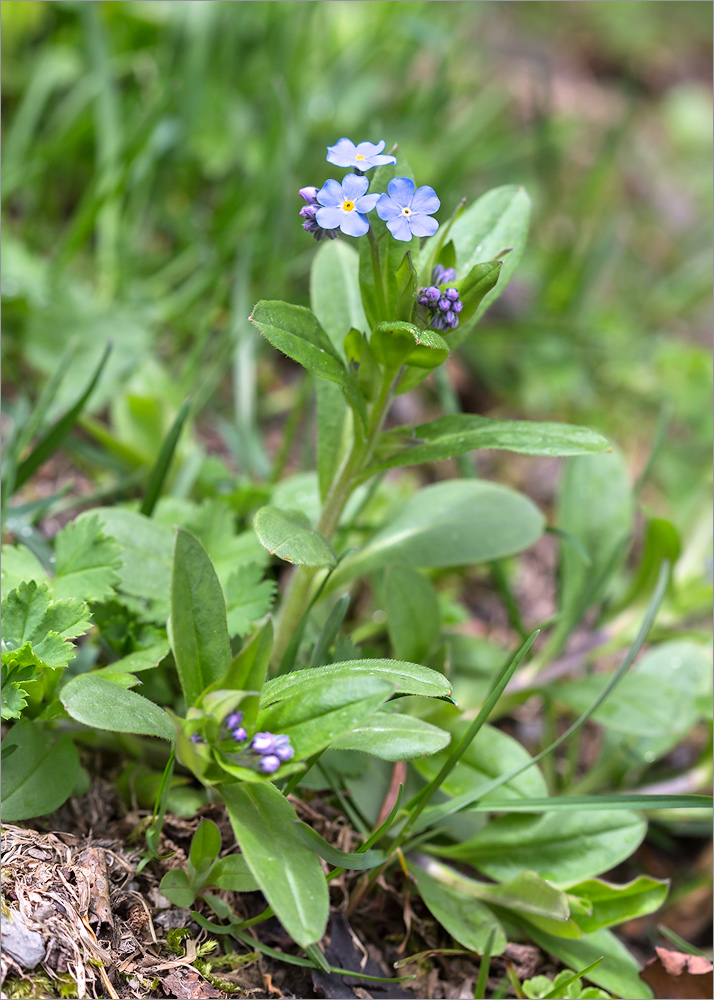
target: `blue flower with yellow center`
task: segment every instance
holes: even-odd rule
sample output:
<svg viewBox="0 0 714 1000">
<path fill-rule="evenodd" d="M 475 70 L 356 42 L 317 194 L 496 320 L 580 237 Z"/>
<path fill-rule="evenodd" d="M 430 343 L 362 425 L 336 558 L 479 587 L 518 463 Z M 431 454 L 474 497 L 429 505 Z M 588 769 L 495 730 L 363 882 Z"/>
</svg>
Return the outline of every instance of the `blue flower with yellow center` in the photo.
<svg viewBox="0 0 714 1000">
<path fill-rule="evenodd" d="M 373 210 L 380 196 L 379 194 L 366 194 L 370 182 L 366 177 L 354 174 L 347 174 L 341 184 L 336 180 L 328 179 L 315 197 L 321 207 L 316 211 L 315 220 L 320 227 L 327 230 L 340 229 L 342 233 L 355 237 L 365 235 L 369 229 L 369 223 L 363 214 Z"/>
<path fill-rule="evenodd" d="M 439 223 L 430 216 L 440 208 L 440 200 L 431 186 L 422 186 L 416 189 L 413 181 L 408 178 L 393 178 L 388 185 L 388 193 L 381 194 L 377 202 L 377 213 L 380 219 L 386 222 L 387 227 L 395 239 L 406 242 L 411 240 L 412 236 L 420 237 L 433 236 L 439 227 Z"/>
<path fill-rule="evenodd" d="M 394 156 L 387 154 L 382 154 L 385 144 L 384 139 L 377 144 L 364 141 L 356 145 L 349 138 L 341 138 L 334 146 L 328 147 L 327 161 L 339 167 L 346 168 L 352 168 L 363 172 L 374 167 L 389 164 L 393 164 L 397 162 Z"/>
</svg>

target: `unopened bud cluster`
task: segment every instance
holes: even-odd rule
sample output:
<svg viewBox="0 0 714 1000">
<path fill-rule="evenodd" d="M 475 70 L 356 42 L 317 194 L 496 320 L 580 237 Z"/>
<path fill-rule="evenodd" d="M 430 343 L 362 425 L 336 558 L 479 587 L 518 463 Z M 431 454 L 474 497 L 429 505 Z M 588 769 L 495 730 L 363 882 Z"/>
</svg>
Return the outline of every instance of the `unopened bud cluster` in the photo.
<svg viewBox="0 0 714 1000">
<path fill-rule="evenodd" d="M 290 744 L 289 736 L 283 735 L 275 735 L 269 732 L 262 732 L 254 735 L 246 749 L 248 758 L 252 758 L 252 763 L 265 773 L 274 773 L 282 763 L 289 761 L 294 755 L 294 751 Z M 243 720 L 243 713 L 239 711 L 234 711 L 225 718 L 224 725 L 229 732 L 232 739 L 237 743 L 246 743 L 248 734 L 242 724 Z"/>
<path fill-rule="evenodd" d="M 459 315 L 464 307 L 458 291 L 455 287 L 438 287 L 455 280 L 455 270 L 438 265 L 434 269 L 432 275 L 433 285 L 419 289 L 417 299 L 419 305 L 428 309 L 430 314 L 430 326 L 434 329 L 446 331 L 455 329 L 459 324 Z"/>
</svg>

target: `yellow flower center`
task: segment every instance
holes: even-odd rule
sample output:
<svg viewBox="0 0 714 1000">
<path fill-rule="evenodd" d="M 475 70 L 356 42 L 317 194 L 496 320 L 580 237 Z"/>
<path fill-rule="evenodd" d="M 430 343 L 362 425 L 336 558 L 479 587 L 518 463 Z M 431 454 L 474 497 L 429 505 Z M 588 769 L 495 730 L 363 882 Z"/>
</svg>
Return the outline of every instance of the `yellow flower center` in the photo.
<svg viewBox="0 0 714 1000">
<path fill-rule="evenodd" d="M 411 209 L 408 207 L 404 207 L 402 210 L 402 214 L 407 217 L 411 215 Z"/>
<path fill-rule="evenodd" d="M 342 205 L 343 210 L 347 212 L 354 210 L 355 206 L 354 201 L 346 200 Z"/>
<path fill-rule="evenodd" d="M 356 154 L 355 159 L 360 160 L 365 160 L 366 158 L 364 155 L 360 154 Z"/>
</svg>

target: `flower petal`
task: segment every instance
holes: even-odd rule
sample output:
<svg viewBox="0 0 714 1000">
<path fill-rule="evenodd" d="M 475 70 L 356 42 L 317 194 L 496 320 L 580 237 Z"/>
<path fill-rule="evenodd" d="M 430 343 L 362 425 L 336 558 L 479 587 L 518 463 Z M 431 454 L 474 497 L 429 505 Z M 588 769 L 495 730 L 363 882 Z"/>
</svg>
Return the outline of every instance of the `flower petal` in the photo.
<svg viewBox="0 0 714 1000">
<path fill-rule="evenodd" d="M 370 159 L 381 152 L 385 145 L 385 141 L 383 140 L 376 144 L 365 141 L 358 144 L 355 148 L 355 154 L 360 154 Z"/>
<path fill-rule="evenodd" d="M 392 179 L 388 185 L 388 191 L 389 195 L 397 204 L 401 208 L 406 207 L 410 207 L 414 192 L 414 182 L 408 178 L 402 177 Z"/>
<path fill-rule="evenodd" d="M 343 179 L 342 185 L 343 199 L 355 201 L 362 197 L 366 192 L 369 186 L 369 179 L 365 176 L 360 176 L 356 174 L 347 174 Z"/>
<path fill-rule="evenodd" d="M 440 206 L 440 201 L 433 188 L 429 186 L 421 186 L 416 191 L 413 198 L 411 206 L 412 212 L 420 214 L 430 215 L 436 212 Z"/>
<path fill-rule="evenodd" d="M 355 211 L 352 211 L 343 213 L 343 219 L 340 228 L 343 233 L 350 236 L 357 237 L 365 235 L 369 229 L 369 224 L 366 218 L 362 215 Z"/>
<path fill-rule="evenodd" d="M 412 236 L 412 232 L 410 227 L 410 223 L 405 216 L 399 215 L 387 222 L 387 227 L 395 239 L 406 242 L 411 240 Z"/>
<path fill-rule="evenodd" d="M 412 214 L 409 221 L 413 235 L 420 237 L 431 236 L 435 234 L 439 227 L 437 220 L 430 216 L 422 214 Z"/>
<path fill-rule="evenodd" d="M 401 215 L 401 209 L 399 205 L 389 197 L 387 193 L 382 193 L 379 197 L 376 207 L 377 215 L 384 221 L 391 220 Z"/>
<path fill-rule="evenodd" d="M 372 211 L 375 207 L 381 195 L 377 193 L 370 193 L 372 194 L 367 194 L 355 201 L 355 207 L 358 212 L 363 213 Z"/>
<path fill-rule="evenodd" d="M 388 164 L 396 164 L 397 161 L 395 156 L 383 154 L 381 155 L 375 155 L 370 158 L 370 166 L 380 166 Z"/>
<path fill-rule="evenodd" d="M 327 148 L 327 161 L 342 167 L 353 165 L 355 153 L 355 145 L 350 139 L 343 137 L 333 146 Z"/>
<path fill-rule="evenodd" d="M 326 229 L 339 228 L 345 215 L 351 213 L 346 213 L 339 207 L 331 206 L 318 209 L 315 219 L 320 227 Z"/>
<path fill-rule="evenodd" d="M 340 205 L 344 200 L 342 192 L 342 186 L 336 179 L 328 179 L 323 186 L 318 192 L 316 196 L 317 201 L 322 205 L 328 207 Z"/>
</svg>

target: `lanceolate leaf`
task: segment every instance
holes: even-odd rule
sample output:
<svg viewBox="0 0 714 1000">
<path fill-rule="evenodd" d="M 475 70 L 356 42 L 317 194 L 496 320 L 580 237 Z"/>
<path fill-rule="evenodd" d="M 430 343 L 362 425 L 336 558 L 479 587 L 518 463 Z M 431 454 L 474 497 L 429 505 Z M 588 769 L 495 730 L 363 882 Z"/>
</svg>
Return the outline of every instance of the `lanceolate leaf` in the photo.
<svg viewBox="0 0 714 1000">
<path fill-rule="evenodd" d="M 304 844 L 294 825 L 297 817 L 287 800 L 271 782 L 260 784 L 235 784 L 222 786 L 221 790 L 237 840 L 248 866 L 276 915 L 296 943 L 304 948 L 319 940 L 324 932 L 329 911 L 329 899 L 327 885 L 317 854 Z"/>
<path fill-rule="evenodd" d="M 359 256 L 355 249 L 343 240 L 327 240 L 319 247 L 312 264 L 310 279 L 310 299 L 313 312 L 338 353 L 342 355 L 344 338 L 352 327 L 364 332 L 368 328 L 361 301 L 359 286 Z"/>
<path fill-rule="evenodd" d="M 376 867 L 388 859 L 382 851 L 373 849 L 358 853 L 349 853 L 338 849 L 329 843 L 307 824 L 298 821 L 295 825 L 298 833 L 305 844 L 312 850 L 331 864 L 349 870 L 366 870 Z"/>
<path fill-rule="evenodd" d="M 349 678 L 380 678 L 392 684 L 396 693 L 439 698 L 450 697 L 451 684 L 443 674 L 417 664 L 385 659 L 359 659 L 330 664 L 318 668 L 299 670 L 271 679 L 266 683 L 261 696 L 261 705 L 265 706 L 298 693 L 304 694 L 326 683 L 330 683 L 336 687 Z"/>
<path fill-rule="evenodd" d="M 493 934 L 491 954 L 502 954 L 507 942 L 505 934 L 499 921 L 490 909 L 470 895 L 453 886 L 445 885 L 428 875 L 424 870 L 415 866 L 410 869 L 415 877 L 420 894 L 426 905 L 436 919 L 451 935 L 455 940 L 471 951 L 483 953 L 489 935 Z"/>
<path fill-rule="evenodd" d="M 365 477 L 388 468 L 438 461 L 457 456 L 476 449 L 501 449 L 523 454 L 557 456 L 603 453 L 610 450 L 610 445 L 600 434 L 585 427 L 556 423 L 497 420 L 473 414 L 457 414 L 439 418 L 431 423 L 420 425 L 412 429 L 408 427 L 397 428 L 384 435 L 380 444 L 378 461 L 365 473 Z"/>
<path fill-rule="evenodd" d="M 271 553 L 286 561 L 297 565 L 318 566 L 335 566 L 337 561 L 335 554 L 327 540 L 310 526 L 309 519 L 299 511 L 287 511 L 271 506 L 266 506 L 259 509 L 254 518 L 254 530 L 261 544 Z"/>
<path fill-rule="evenodd" d="M 363 574 L 393 563 L 424 567 L 458 566 L 491 561 L 520 551 L 530 546 L 539 538 L 543 528 L 543 515 L 528 498 L 510 489 L 480 480 L 455 480 L 428 486 L 422 489 L 406 503 L 394 520 L 379 531 L 356 553 L 345 558 L 333 573 L 328 585 L 331 589 Z"/>
<path fill-rule="evenodd" d="M 60 691 L 60 699 L 65 709 L 72 718 L 94 728 L 118 732 L 124 732 L 155 736 L 171 741 L 175 738 L 174 726 L 166 712 L 153 702 L 105 677 L 94 674 L 82 674 L 69 681 Z"/>
<path fill-rule="evenodd" d="M 449 743 L 451 737 L 449 733 L 418 718 L 385 711 L 378 711 L 348 733 L 331 744 L 331 749 L 356 750 L 366 752 L 385 760 L 396 761 L 408 760 L 429 755 L 444 749 Z"/>
<path fill-rule="evenodd" d="M 210 559 L 200 542 L 185 529 L 178 529 L 176 539 L 171 589 L 171 622 L 170 637 L 177 668 L 187 707 L 192 706 L 205 688 L 224 674 L 231 660 L 231 653 L 223 591 Z"/>
<path fill-rule="evenodd" d="M 250 319 L 271 344 L 297 362 L 313 374 L 341 385 L 361 419 L 366 423 L 366 413 L 364 401 L 353 378 L 344 365 L 336 349 L 313 313 L 307 308 L 278 301 L 261 301 L 255 307 Z"/>
</svg>

